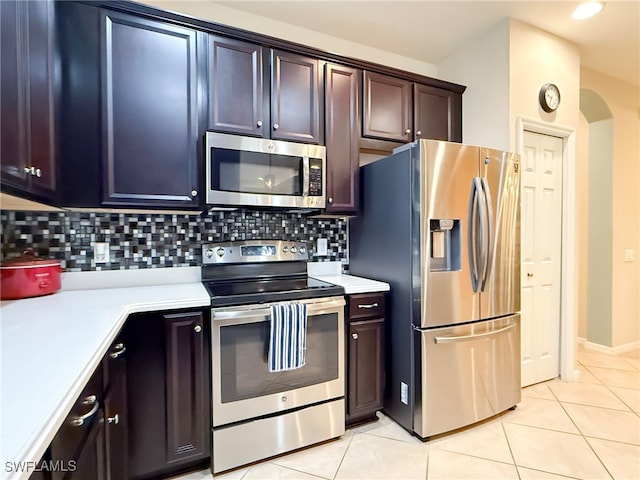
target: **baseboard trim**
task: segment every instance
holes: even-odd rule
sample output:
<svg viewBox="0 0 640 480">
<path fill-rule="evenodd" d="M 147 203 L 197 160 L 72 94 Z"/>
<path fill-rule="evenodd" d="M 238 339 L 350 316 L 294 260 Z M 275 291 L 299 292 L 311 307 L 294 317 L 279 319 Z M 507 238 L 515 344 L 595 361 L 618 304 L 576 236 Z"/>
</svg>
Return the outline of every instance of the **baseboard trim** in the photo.
<svg viewBox="0 0 640 480">
<path fill-rule="evenodd" d="M 638 349 L 640 349 L 640 341 L 632 342 L 614 347 L 611 347 L 590 342 L 588 342 L 584 337 L 577 337 L 577 344 L 584 346 L 586 350 L 613 355 L 618 355 Z"/>
</svg>

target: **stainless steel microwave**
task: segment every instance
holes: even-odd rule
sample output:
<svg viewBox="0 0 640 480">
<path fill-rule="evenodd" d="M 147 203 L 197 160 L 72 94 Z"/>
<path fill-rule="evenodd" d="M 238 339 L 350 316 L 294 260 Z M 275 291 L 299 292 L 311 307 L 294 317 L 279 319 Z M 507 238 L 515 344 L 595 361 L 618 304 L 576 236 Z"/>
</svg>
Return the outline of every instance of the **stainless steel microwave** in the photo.
<svg viewBox="0 0 640 480">
<path fill-rule="evenodd" d="M 324 146 L 305 144 L 211 132 L 207 132 L 205 139 L 206 161 L 205 167 L 206 181 L 206 201 L 207 205 L 299 208 L 325 208 L 326 158 Z"/>
</svg>

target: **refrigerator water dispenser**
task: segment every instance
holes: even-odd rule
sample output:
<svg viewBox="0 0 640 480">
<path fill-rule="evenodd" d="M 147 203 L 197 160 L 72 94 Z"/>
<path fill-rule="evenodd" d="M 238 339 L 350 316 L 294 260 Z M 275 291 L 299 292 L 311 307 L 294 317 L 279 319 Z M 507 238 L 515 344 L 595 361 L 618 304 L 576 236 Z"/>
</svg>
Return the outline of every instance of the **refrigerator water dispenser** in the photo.
<svg viewBox="0 0 640 480">
<path fill-rule="evenodd" d="M 461 268 L 460 219 L 430 219 L 430 226 L 431 245 L 430 266 L 430 271 L 459 271 Z"/>
</svg>

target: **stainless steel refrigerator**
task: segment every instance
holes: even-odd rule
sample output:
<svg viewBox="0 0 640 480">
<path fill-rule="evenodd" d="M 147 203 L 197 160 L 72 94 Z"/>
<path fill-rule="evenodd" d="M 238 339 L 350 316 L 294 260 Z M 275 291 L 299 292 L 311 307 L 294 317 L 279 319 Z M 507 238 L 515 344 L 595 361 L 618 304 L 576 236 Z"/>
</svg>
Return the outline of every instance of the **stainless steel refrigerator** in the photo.
<svg viewBox="0 0 640 480">
<path fill-rule="evenodd" d="M 519 155 L 481 147 L 440 141 L 421 140 L 396 149 L 392 155 L 361 167 L 361 214 L 349 222 L 349 273 L 387 281 L 391 286 L 386 338 L 385 412 L 405 428 L 423 439 L 477 422 L 514 406 L 520 401 L 520 181 Z"/>
</svg>

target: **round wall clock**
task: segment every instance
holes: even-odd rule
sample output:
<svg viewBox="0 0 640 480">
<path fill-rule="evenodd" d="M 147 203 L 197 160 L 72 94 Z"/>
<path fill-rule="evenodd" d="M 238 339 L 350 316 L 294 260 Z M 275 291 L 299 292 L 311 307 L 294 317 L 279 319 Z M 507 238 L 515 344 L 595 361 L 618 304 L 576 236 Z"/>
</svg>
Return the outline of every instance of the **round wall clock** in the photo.
<svg viewBox="0 0 640 480">
<path fill-rule="evenodd" d="M 539 102 L 542 108 L 546 112 L 551 112 L 555 111 L 558 107 L 560 102 L 560 93 L 558 88 L 555 84 L 547 83 L 542 86 L 539 93 Z"/>
</svg>

